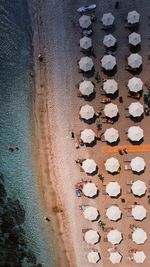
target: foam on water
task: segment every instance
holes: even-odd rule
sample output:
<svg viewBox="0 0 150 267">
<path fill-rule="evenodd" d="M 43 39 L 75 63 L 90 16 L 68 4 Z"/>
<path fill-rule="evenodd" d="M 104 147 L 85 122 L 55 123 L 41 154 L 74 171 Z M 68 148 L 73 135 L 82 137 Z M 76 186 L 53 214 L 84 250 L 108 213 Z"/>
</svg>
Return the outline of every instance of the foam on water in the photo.
<svg viewBox="0 0 150 267">
<path fill-rule="evenodd" d="M 50 251 L 52 252 L 52 247 L 50 248 L 49 240 L 47 238 L 48 234 L 48 230 L 46 225 L 43 221 L 42 205 L 39 200 L 38 189 L 35 175 L 33 171 L 32 154 L 32 111 L 33 113 L 32 106 L 34 96 L 34 92 L 32 84 L 29 74 L 32 66 L 32 61 L 31 36 L 30 25 L 26 2 L 25 0 L 17 0 L 13 1 L 9 0 L 1 0 L 0 7 L 0 171 L 4 174 L 6 186 L 9 196 L 18 198 L 24 206 L 26 213 L 26 219 L 25 226 L 30 246 L 35 253 L 40 263 L 47 267 L 53 266 Z M 19 151 L 12 153 L 3 148 L 8 145 L 15 145 L 19 147 Z"/>
</svg>

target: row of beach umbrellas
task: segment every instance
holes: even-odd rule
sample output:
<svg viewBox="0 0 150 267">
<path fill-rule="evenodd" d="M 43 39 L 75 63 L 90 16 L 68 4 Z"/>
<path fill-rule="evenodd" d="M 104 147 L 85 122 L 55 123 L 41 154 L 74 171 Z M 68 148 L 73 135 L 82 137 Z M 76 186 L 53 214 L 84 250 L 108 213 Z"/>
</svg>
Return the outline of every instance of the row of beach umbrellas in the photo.
<svg viewBox="0 0 150 267">
<path fill-rule="evenodd" d="M 127 85 L 130 92 L 134 92 L 135 93 L 140 92 L 143 88 L 143 83 L 141 79 L 136 77 L 130 78 Z M 80 81 L 79 87 L 79 91 L 80 91 L 82 95 L 87 96 L 91 95 L 94 91 L 94 85 L 91 81 L 85 80 L 81 82 Z M 107 94 L 113 94 L 118 91 L 118 83 L 113 79 L 107 79 L 103 84 L 103 89 L 106 93 Z"/>
<path fill-rule="evenodd" d="M 106 213 L 107 218 L 112 221 L 117 221 L 121 218 L 122 214 L 122 213 L 119 207 L 115 205 L 109 205 L 111 206 L 107 208 Z M 131 214 L 134 218 L 135 220 L 142 221 L 145 217 L 146 219 L 147 214 L 147 210 L 145 209 L 143 205 L 135 205 L 131 210 Z M 90 206 L 87 206 L 84 210 L 83 214 L 85 218 L 86 219 L 90 221 L 96 221 L 99 216 L 100 215 L 98 210 L 94 207 Z"/>
<path fill-rule="evenodd" d="M 112 34 L 108 34 L 106 35 L 105 35 L 103 40 L 103 44 L 108 48 L 115 46 L 117 42 L 117 40 Z M 134 45 L 132 46 L 136 46 L 140 44 L 141 42 L 141 35 L 135 32 L 131 33 L 128 37 L 128 40 L 129 44 Z M 80 47 L 85 50 L 86 50 L 92 47 L 92 42 L 91 38 L 90 38 L 86 36 L 85 36 L 80 39 Z"/>
<path fill-rule="evenodd" d="M 102 59 L 101 58 L 101 62 L 102 68 L 103 68 L 108 71 L 109 71 L 113 70 L 117 63 L 116 61 L 116 57 L 112 55 L 104 55 Z M 132 69 L 136 69 L 140 67 L 142 64 L 142 56 L 137 53 L 132 54 L 127 58 L 128 64 L 128 66 L 132 68 Z M 80 59 L 79 64 L 80 69 L 85 72 L 91 71 L 94 66 L 94 64 L 92 58 L 85 56 Z"/>
<path fill-rule="evenodd" d="M 141 197 L 142 196 L 146 193 L 147 189 L 146 183 L 140 180 L 137 180 L 132 183 L 131 190 L 134 195 L 137 196 Z M 111 197 L 118 197 L 121 193 L 121 188 L 119 184 L 120 183 L 113 181 L 115 182 L 109 182 L 106 186 L 106 193 Z M 90 198 L 95 197 L 98 193 L 98 189 L 94 183 L 91 183 L 89 182 L 85 184 L 84 183 L 82 191 L 84 195 Z"/>
<path fill-rule="evenodd" d="M 139 102 L 134 102 L 130 104 L 128 108 L 129 112 L 129 114 L 133 117 L 139 117 L 144 113 L 144 109 L 143 105 Z M 93 107 L 87 104 L 87 105 L 82 106 L 79 113 L 81 118 L 85 120 L 88 120 L 92 119 L 95 115 L 95 111 Z M 118 106 L 116 104 L 110 103 L 108 104 L 106 104 L 103 111 L 105 116 L 109 118 L 113 118 L 116 117 L 119 113 Z"/>
<path fill-rule="evenodd" d="M 113 251 L 115 252 L 110 252 L 110 254 L 109 259 L 112 264 L 118 264 L 120 263 L 122 259 L 122 255 L 117 251 Z M 146 257 L 145 253 L 142 251 L 137 251 L 133 253 L 133 258 L 136 263 L 143 263 L 145 261 Z M 101 258 L 99 253 L 95 251 L 91 251 L 90 253 L 89 251 L 88 257 L 88 261 L 91 263 L 97 263 Z"/>
<path fill-rule="evenodd" d="M 115 229 L 111 229 L 107 234 L 107 236 L 108 242 L 109 242 L 114 245 L 120 244 L 123 239 L 123 235 L 122 234 L 119 230 Z M 132 235 L 132 239 L 135 243 L 140 245 L 141 244 L 145 243 L 145 242 L 147 239 L 147 233 L 141 228 L 137 227 L 133 232 Z M 84 236 L 85 241 L 89 244 L 95 244 L 99 242 L 100 240 L 100 236 L 98 232 L 94 230 L 91 229 L 87 231 Z"/>
<path fill-rule="evenodd" d="M 107 27 L 108 26 L 112 26 L 115 20 L 115 17 L 111 14 L 113 13 L 107 13 L 103 14 L 101 21 L 103 24 L 103 25 Z M 137 11 L 134 10 L 134 11 L 129 12 L 127 18 L 127 22 L 132 25 L 133 24 L 139 23 L 140 15 Z M 90 16 L 86 15 L 82 15 L 79 20 L 79 24 L 81 28 L 85 29 L 89 28 L 89 27 L 92 23 Z"/>
<path fill-rule="evenodd" d="M 128 138 L 132 141 L 137 142 L 144 138 L 144 133 L 143 129 L 139 126 L 132 126 L 128 128 Z M 107 143 L 112 143 L 116 142 L 119 138 L 119 134 L 118 130 L 112 127 L 105 130 L 104 135 L 105 141 L 109 142 Z M 96 136 L 95 132 L 91 129 L 86 129 L 82 131 L 81 132 L 81 140 L 86 144 L 90 144 L 95 141 Z"/>
<path fill-rule="evenodd" d="M 138 156 L 131 159 L 130 166 L 132 170 L 133 171 L 138 173 L 144 170 L 146 166 L 145 160 L 141 157 Z M 120 168 L 120 165 L 119 160 L 113 157 L 111 157 L 107 159 L 104 164 L 105 166 L 105 168 L 108 172 L 113 173 L 118 172 Z M 97 166 L 96 162 L 92 159 L 85 159 L 82 163 L 82 167 L 85 172 L 89 174 L 91 174 L 96 171 Z"/>
</svg>

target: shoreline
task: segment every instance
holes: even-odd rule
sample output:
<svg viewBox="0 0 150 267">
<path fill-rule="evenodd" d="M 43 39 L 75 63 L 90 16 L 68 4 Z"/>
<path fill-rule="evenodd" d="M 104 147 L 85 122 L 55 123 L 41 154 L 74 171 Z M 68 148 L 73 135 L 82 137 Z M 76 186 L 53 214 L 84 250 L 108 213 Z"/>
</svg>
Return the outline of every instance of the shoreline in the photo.
<svg viewBox="0 0 150 267">
<path fill-rule="evenodd" d="M 39 175 L 39 179 L 38 181 L 43 204 L 45 208 L 45 212 L 51 219 L 50 225 L 51 229 L 52 238 L 51 242 L 52 246 L 54 266 L 68 267 L 74 265 L 71 263 L 73 254 L 72 255 L 69 261 L 70 256 L 67 250 L 68 244 L 69 242 L 66 243 L 66 238 L 63 233 L 68 223 L 67 221 L 67 217 L 64 210 L 64 204 L 58 196 L 59 190 L 56 190 L 56 184 L 55 180 L 57 180 L 55 170 L 55 160 L 54 155 L 52 151 L 53 146 L 52 143 L 52 128 L 49 124 L 49 119 L 47 118 L 53 116 L 48 107 L 48 93 L 47 91 L 49 87 L 47 79 L 47 68 L 45 60 L 46 58 L 46 53 L 44 52 L 44 58 L 43 62 L 38 61 L 38 54 L 43 52 L 45 49 L 45 36 L 44 24 L 42 18 L 42 13 L 43 7 L 41 7 L 38 0 L 38 3 L 34 3 L 34 7 L 38 15 L 34 24 L 34 29 L 33 48 L 34 54 L 33 58 L 34 66 L 35 97 L 34 110 L 35 110 L 34 125 L 34 135 L 35 139 L 34 141 L 36 149 L 35 150 L 34 161 L 36 165 L 35 167 Z M 50 185 L 46 188 L 46 184 Z"/>
</svg>

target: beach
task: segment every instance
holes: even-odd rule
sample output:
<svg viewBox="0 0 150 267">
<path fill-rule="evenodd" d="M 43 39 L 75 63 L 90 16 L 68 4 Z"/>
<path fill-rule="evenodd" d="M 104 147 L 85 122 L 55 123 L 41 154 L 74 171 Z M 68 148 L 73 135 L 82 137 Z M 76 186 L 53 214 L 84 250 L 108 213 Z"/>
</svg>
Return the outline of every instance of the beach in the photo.
<svg viewBox="0 0 150 267">
<path fill-rule="evenodd" d="M 100 243 L 94 246 L 100 253 L 102 259 L 97 266 L 112 266 L 108 259 L 108 254 L 107 249 L 112 246 L 108 243 L 104 243 L 103 238 L 106 234 L 102 232 L 96 222 L 92 223 L 85 220 L 78 205 L 89 204 L 96 207 L 100 212 L 101 218 L 106 224 L 119 230 L 123 233 L 123 241 L 118 247 L 118 249 L 124 257 L 119 266 L 137 266 L 136 263 L 129 261 L 127 248 L 134 245 L 128 238 L 129 233 L 129 225 L 134 219 L 126 217 L 125 205 L 121 202 L 121 198 L 112 200 L 107 196 L 101 194 L 103 186 L 97 175 L 91 178 L 100 190 L 100 196 L 94 199 L 90 199 L 83 197 L 78 199 L 74 192 L 75 184 L 83 179 L 87 179 L 87 175 L 79 170 L 79 166 L 74 162 L 78 158 L 91 158 L 95 160 L 99 168 L 100 172 L 104 175 L 106 184 L 111 180 L 118 181 L 123 189 L 122 196 L 129 202 L 135 201 L 134 197 L 126 194 L 126 181 L 127 171 L 124 170 L 124 165 L 123 158 L 117 153 L 104 153 L 105 143 L 97 142 L 96 146 L 92 147 L 83 147 L 78 150 L 75 149 L 75 142 L 70 137 L 71 130 L 78 134 L 80 130 L 87 128 L 95 129 L 95 124 L 88 125 L 82 122 L 79 118 L 79 114 L 80 106 L 85 105 L 85 99 L 77 97 L 77 90 L 75 86 L 82 78 L 82 74 L 78 73 L 77 61 L 81 56 L 80 49 L 78 45 L 80 36 L 78 28 L 74 28 L 72 21 L 78 21 L 79 17 L 76 10 L 80 5 L 89 3 L 89 1 L 50 1 L 39 1 L 34 3 L 35 13 L 34 44 L 35 80 L 36 93 L 35 100 L 35 116 L 34 120 L 35 136 L 35 142 L 37 149 L 35 155 L 39 176 L 39 183 L 46 214 L 52 218 L 51 223 L 54 230 L 54 241 L 59 252 L 56 256 L 56 266 L 70 266 L 75 267 L 81 266 L 86 267 L 93 266 L 87 262 L 87 255 L 92 246 L 88 245 L 83 239 L 82 229 L 87 228 L 91 228 L 98 231 L 102 235 Z M 148 1 L 137 1 L 129 1 L 126 6 L 120 0 L 120 9 L 115 11 L 112 1 L 106 1 L 96 2 L 97 6 L 96 12 L 97 18 L 97 22 L 93 23 L 94 34 L 93 39 L 95 53 L 97 57 L 93 59 L 96 69 L 100 71 L 100 60 L 103 55 L 105 50 L 102 43 L 105 32 L 101 30 L 100 20 L 104 12 L 112 12 L 116 18 L 116 22 L 114 30 L 110 32 L 117 38 L 118 46 L 115 53 L 117 60 L 117 64 L 118 70 L 114 77 L 119 82 L 119 94 L 124 98 L 124 104 L 129 105 L 133 100 L 127 97 L 127 90 L 124 83 L 133 76 L 124 69 L 126 63 L 124 57 L 130 54 L 127 37 L 130 31 L 125 25 L 124 19 L 130 10 L 136 9 L 141 15 L 139 31 L 142 37 L 141 54 L 143 58 L 143 71 L 138 75 L 144 82 L 149 78 L 150 64 L 148 60 L 149 50 L 149 18 L 150 10 Z M 144 144 L 148 145 L 150 141 L 148 125 L 149 121 L 149 117 L 145 117 L 140 123 L 133 123 L 129 118 L 125 118 L 125 111 L 124 106 L 116 99 L 111 101 L 119 106 L 120 119 L 113 126 L 119 130 L 120 138 L 120 145 L 129 145 L 124 129 L 135 124 L 141 126 L 144 130 Z M 111 222 L 106 218 L 104 205 L 114 202 L 118 204 L 123 213 L 123 218 L 117 222 Z M 104 162 L 109 156 L 114 156 L 120 161 L 122 168 L 120 174 L 113 177 L 105 171 Z M 143 156 L 147 165 L 145 173 L 138 177 L 129 172 L 129 178 L 143 179 L 148 184 L 148 175 L 150 168 L 148 164 L 149 152 L 130 153 L 130 156 Z M 97 110 L 100 104 L 100 87 L 102 83 L 96 84 L 96 97 L 89 103 Z M 144 266 L 149 267 L 148 250 L 150 243 L 149 237 L 145 244 L 140 246 L 144 251 L 147 256 Z M 149 234 L 149 213 L 146 218 L 142 223 L 142 228 Z M 147 197 L 136 200 L 144 205 L 148 209 Z M 44 59 L 41 62 L 37 59 L 40 53 Z M 135 222 L 140 227 L 141 222 Z M 105 129 L 110 125 L 104 125 Z M 93 77 L 92 82 L 96 82 Z"/>
</svg>

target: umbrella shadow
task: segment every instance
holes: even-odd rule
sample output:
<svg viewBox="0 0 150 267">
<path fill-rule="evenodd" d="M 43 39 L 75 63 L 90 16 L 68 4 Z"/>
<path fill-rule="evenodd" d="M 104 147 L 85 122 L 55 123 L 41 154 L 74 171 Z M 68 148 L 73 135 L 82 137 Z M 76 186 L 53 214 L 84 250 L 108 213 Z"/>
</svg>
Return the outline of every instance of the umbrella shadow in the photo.
<svg viewBox="0 0 150 267">
<path fill-rule="evenodd" d="M 145 171 L 145 167 L 144 170 L 140 171 L 141 172 L 133 171 L 132 170 L 133 174 L 138 175 L 140 175 L 144 173 Z"/>
<path fill-rule="evenodd" d="M 119 144 L 120 140 L 120 138 L 118 138 L 117 141 L 111 143 L 107 142 L 107 144 L 113 147 L 113 146 L 117 146 Z"/>
<path fill-rule="evenodd" d="M 91 221 L 92 222 L 96 222 L 98 219 L 99 221 L 100 215 L 99 211 L 98 214 L 98 215 L 96 219 Z"/>
<path fill-rule="evenodd" d="M 84 77 L 89 78 L 90 78 L 94 75 L 95 71 L 95 69 L 94 66 L 91 70 L 86 72 L 82 71 L 81 71 Z"/>
<path fill-rule="evenodd" d="M 92 197 L 89 197 L 87 198 L 94 199 L 98 197 L 100 192 L 99 189 L 98 189 L 96 194 Z"/>
<path fill-rule="evenodd" d="M 119 95 L 119 90 L 118 90 L 113 94 L 106 94 L 108 98 L 112 99 L 112 100 L 117 98 Z"/>
<path fill-rule="evenodd" d="M 122 194 L 122 189 L 121 189 L 119 194 L 116 196 L 111 196 L 111 199 L 118 199 Z"/>
<path fill-rule="evenodd" d="M 133 141 L 129 139 L 129 142 L 133 145 L 140 145 L 144 140 L 144 138 L 142 138 L 138 141 Z"/>
<path fill-rule="evenodd" d="M 96 92 L 94 91 L 93 93 L 88 96 L 83 96 L 83 97 L 85 101 L 89 101 L 89 102 L 95 99 L 96 97 Z"/>
<path fill-rule="evenodd" d="M 104 73 L 105 74 L 110 77 L 114 76 L 116 74 L 117 70 L 117 66 L 115 66 L 112 70 L 108 70 L 102 69 L 102 70 Z"/>
<path fill-rule="evenodd" d="M 138 53 L 141 49 L 141 45 L 139 44 L 135 46 L 131 45 L 130 44 L 130 49 L 131 53 Z"/>
<path fill-rule="evenodd" d="M 86 123 L 90 125 L 94 123 L 95 123 L 95 122 L 97 118 L 97 116 L 95 114 L 94 117 L 88 120 L 82 119 L 81 117 L 82 122 L 83 120 L 85 124 Z"/>
<path fill-rule="evenodd" d="M 89 143 L 85 143 L 85 146 L 88 147 L 92 147 L 96 145 L 97 143 L 96 137 L 95 140 L 93 142 Z"/>
<path fill-rule="evenodd" d="M 92 173 L 85 173 L 89 176 L 95 176 L 98 172 L 98 166 L 96 166 L 96 170 Z"/>
<path fill-rule="evenodd" d="M 134 68 L 136 69 L 130 68 L 128 69 L 130 70 L 128 70 L 131 74 L 136 75 L 140 74 L 143 68 L 142 65 L 138 68 Z"/>
<path fill-rule="evenodd" d="M 135 122 L 136 123 L 140 122 L 144 119 L 144 115 L 143 113 L 140 117 L 136 117 L 130 116 L 131 120 Z"/>
</svg>

